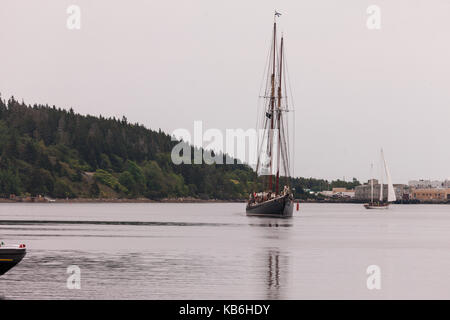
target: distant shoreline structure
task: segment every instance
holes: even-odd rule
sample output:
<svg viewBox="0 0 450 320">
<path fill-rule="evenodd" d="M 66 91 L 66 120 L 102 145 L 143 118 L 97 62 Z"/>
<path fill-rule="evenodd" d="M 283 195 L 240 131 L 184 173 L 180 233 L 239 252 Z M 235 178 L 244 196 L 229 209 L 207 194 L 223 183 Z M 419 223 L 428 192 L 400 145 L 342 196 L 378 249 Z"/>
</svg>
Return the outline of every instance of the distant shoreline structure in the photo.
<svg viewBox="0 0 450 320">
<path fill-rule="evenodd" d="M 188 198 L 170 198 L 155 200 L 144 198 L 129 199 L 107 198 L 84 198 L 62 199 L 51 199 L 54 201 L 41 201 L 19 200 L 15 200 L 4 198 L 0 198 L 0 203 L 28 203 L 47 204 L 52 203 L 56 204 L 69 203 L 156 203 L 230 203 L 243 203 L 247 201 L 247 199 L 230 199 L 226 200 L 220 199 L 205 199 L 186 197 Z M 313 203 L 358 204 L 365 203 L 365 200 L 353 199 L 344 199 L 295 199 L 294 202 L 309 203 Z M 394 204 L 410 205 L 413 204 L 450 204 L 450 201 L 423 201 L 421 202 L 417 200 L 401 201 L 394 202 Z"/>
</svg>

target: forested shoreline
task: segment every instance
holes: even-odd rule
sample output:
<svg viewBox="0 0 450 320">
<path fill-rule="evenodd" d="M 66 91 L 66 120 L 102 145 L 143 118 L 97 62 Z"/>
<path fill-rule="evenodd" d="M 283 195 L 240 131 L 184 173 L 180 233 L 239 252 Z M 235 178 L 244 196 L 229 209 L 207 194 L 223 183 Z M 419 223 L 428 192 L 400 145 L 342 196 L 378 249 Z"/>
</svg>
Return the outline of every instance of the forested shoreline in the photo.
<svg viewBox="0 0 450 320">
<path fill-rule="evenodd" d="M 68 110 L 46 105 L 27 105 L 12 97 L 6 101 L 0 97 L 0 198 L 9 198 L 13 195 L 24 197 L 34 197 L 39 195 L 53 198 L 76 199 L 135 199 L 142 198 L 154 200 L 185 198 L 208 200 L 239 200 L 246 199 L 249 193 L 261 187 L 261 182 L 249 166 L 237 163 L 230 165 L 213 164 L 189 165 L 184 164 L 178 165 L 171 162 L 171 150 L 179 141 L 172 141 L 171 136 L 159 130 L 155 131 L 136 123 L 129 123 L 126 118 L 109 118 L 76 114 L 72 108 Z M 291 180 L 297 198 L 306 198 L 311 196 L 305 190 L 328 190 L 334 187 L 352 187 L 356 182 L 318 180 L 311 178 L 296 178 Z"/>
</svg>

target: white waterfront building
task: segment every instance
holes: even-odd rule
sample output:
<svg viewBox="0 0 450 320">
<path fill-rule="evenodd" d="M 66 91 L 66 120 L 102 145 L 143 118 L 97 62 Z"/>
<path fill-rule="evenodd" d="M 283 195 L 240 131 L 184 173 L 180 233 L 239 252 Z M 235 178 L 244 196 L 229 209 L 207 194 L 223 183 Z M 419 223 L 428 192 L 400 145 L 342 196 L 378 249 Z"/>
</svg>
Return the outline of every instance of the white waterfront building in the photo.
<svg viewBox="0 0 450 320">
<path fill-rule="evenodd" d="M 441 181 L 437 180 L 424 180 L 420 179 L 422 180 L 413 180 L 409 181 L 408 185 L 413 188 L 418 189 L 425 189 L 432 188 L 430 189 L 439 188 L 446 188 L 450 187 L 450 180 Z"/>
</svg>

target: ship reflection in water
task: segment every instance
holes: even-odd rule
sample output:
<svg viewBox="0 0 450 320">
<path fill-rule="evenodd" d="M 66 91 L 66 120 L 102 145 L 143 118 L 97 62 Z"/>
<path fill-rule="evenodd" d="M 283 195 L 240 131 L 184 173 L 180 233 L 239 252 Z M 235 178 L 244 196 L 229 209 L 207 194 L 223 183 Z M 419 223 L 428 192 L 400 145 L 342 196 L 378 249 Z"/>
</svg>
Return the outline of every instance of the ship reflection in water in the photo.
<svg viewBox="0 0 450 320">
<path fill-rule="evenodd" d="M 262 253 L 262 259 L 258 259 L 262 266 L 265 273 L 264 278 L 265 291 L 266 293 L 264 299 L 272 300 L 283 299 L 286 290 L 287 280 L 289 276 L 288 272 L 289 268 L 289 260 L 287 255 L 282 252 L 282 244 L 288 242 L 290 237 L 290 230 L 293 225 L 293 220 L 288 221 L 281 219 L 265 218 L 252 218 L 252 222 L 253 224 L 255 219 L 261 223 L 259 225 L 261 232 L 260 236 L 274 245 L 266 248 L 265 247 Z"/>
<path fill-rule="evenodd" d="M 268 265 L 267 272 L 268 270 L 267 279 L 267 299 L 271 300 L 274 299 L 280 299 L 280 292 L 282 288 L 280 284 L 280 253 L 277 251 L 268 251 L 268 262 L 267 267 Z"/>
</svg>

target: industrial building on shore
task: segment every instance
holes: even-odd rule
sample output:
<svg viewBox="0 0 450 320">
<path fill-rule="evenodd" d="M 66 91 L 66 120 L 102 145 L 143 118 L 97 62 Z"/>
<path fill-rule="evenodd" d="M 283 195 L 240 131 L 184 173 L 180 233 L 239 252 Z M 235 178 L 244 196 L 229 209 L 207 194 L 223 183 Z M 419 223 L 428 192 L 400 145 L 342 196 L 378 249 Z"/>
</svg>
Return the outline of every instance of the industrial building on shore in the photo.
<svg viewBox="0 0 450 320">
<path fill-rule="evenodd" d="M 422 202 L 436 202 L 441 203 L 450 201 L 450 180 L 447 179 L 443 181 L 433 180 L 415 180 L 409 181 L 410 190 L 410 198 Z"/>
<path fill-rule="evenodd" d="M 450 202 L 450 180 L 441 181 L 433 180 L 412 180 L 407 184 L 394 184 L 394 188 L 397 200 L 401 202 L 405 201 L 406 202 L 412 201 L 417 202 L 435 202 L 437 203 Z M 371 189 L 371 179 L 365 184 L 355 187 L 355 200 L 370 201 L 372 192 Z M 377 179 L 373 179 L 373 199 L 379 199 L 380 195 L 380 185 Z M 383 183 L 383 197 L 386 201 L 387 193 L 387 185 Z"/>
<path fill-rule="evenodd" d="M 426 189 L 412 189 L 411 194 L 413 199 L 420 200 L 418 201 L 425 202 L 445 202 L 450 201 L 450 188 L 430 188 Z"/>
<path fill-rule="evenodd" d="M 333 198 L 342 198 L 353 199 L 355 196 L 355 191 L 354 189 L 350 189 L 335 187 L 337 188 L 332 188 L 332 190 L 330 191 L 324 191 L 320 192 L 320 194 L 326 197 Z"/>
<path fill-rule="evenodd" d="M 362 200 L 367 201 L 371 200 L 372 196 L 372 189 L 371 182 L 373 182 L 373 199 L 379 199 L 380 195 L 381 187 L 379 181 L 376 179 L 372 179 L 365 184 L 355 187 L 355 200 Z M 396 196 L 397 200 L 402 200 L 409 201 L 410 190 L 409 186 L 404 184 L 394 184 L 394 189 Z M 383 196 L 384 200 L 387 200 L 388 190 L 388 185 L 383 183 Z"/>
</svg>

